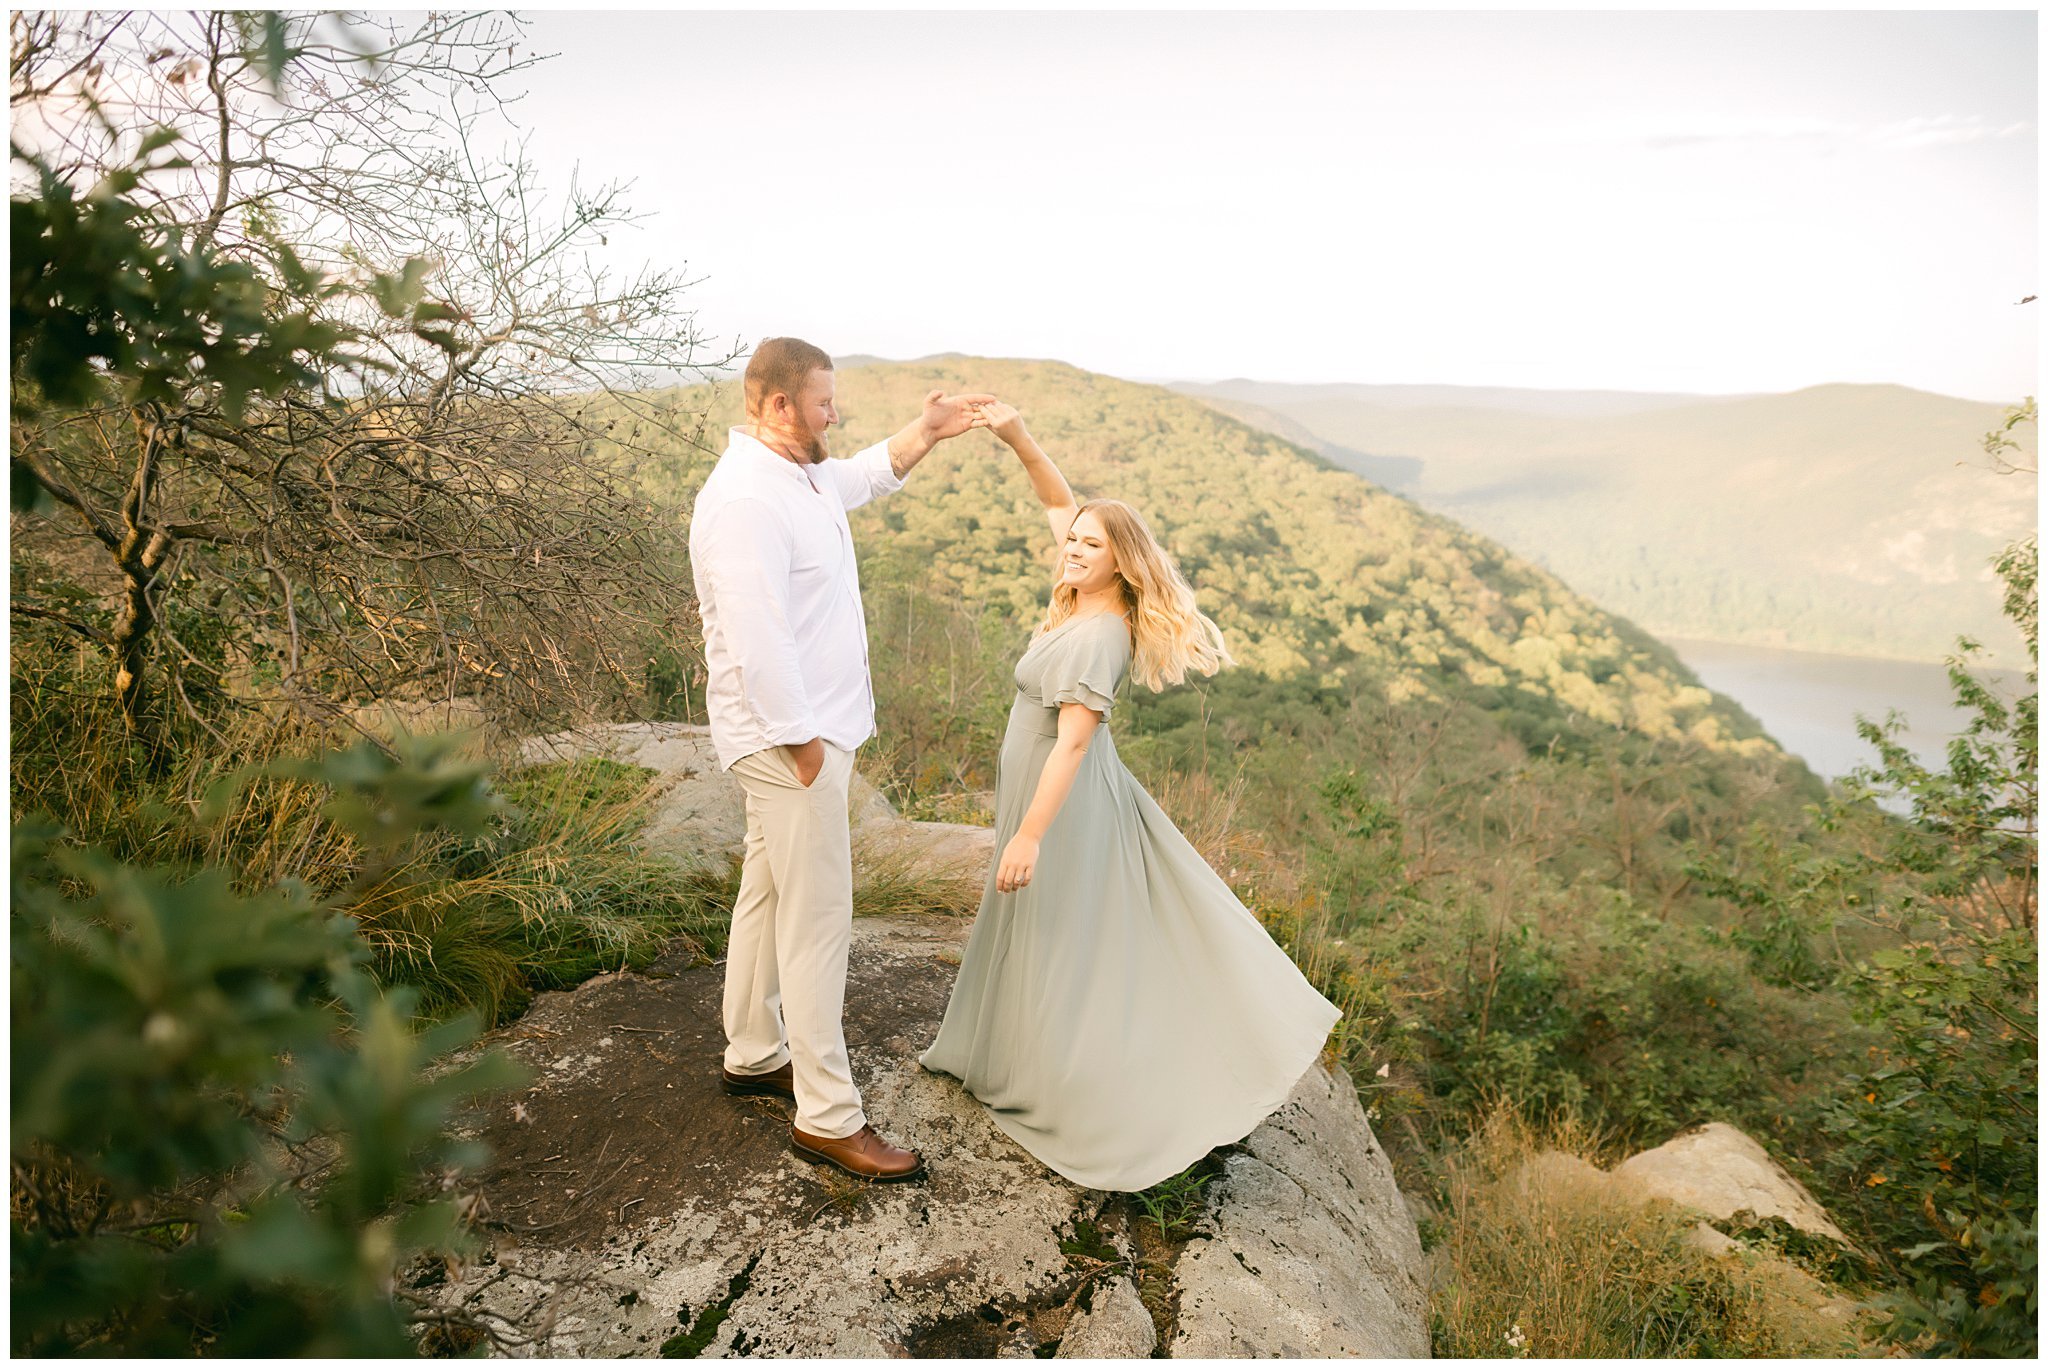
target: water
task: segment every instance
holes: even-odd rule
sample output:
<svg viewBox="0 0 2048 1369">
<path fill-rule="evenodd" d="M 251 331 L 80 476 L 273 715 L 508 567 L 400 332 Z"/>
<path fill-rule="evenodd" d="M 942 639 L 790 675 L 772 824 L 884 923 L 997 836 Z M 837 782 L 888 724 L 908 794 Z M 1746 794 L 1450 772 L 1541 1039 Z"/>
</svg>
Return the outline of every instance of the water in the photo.
<svg viewBox="0 0 2048 1369">
<path fill-rule="evenodd" d="M 1900 740 L 1929 767 L 1944 768 L 1947 743 L 1969 720 L 1954 704 L 1944 665 L 1742 646 L 1682 638 L 1664 638 L 1705 685 L 1732 698 L 1757 718 L 1771 736 L 1823 778 L 1836 780 L 1858 765 L 1876 763 L 1876 751 L 1855 734 L 1854 718 L 1859 712 L 1878 722 L 1893 708 L 1905 715 L 1907 726 Z M 2009 701 L 2026 688 L 2023 672 L 1999 670 L 1976 672 Z"/>
</svg>

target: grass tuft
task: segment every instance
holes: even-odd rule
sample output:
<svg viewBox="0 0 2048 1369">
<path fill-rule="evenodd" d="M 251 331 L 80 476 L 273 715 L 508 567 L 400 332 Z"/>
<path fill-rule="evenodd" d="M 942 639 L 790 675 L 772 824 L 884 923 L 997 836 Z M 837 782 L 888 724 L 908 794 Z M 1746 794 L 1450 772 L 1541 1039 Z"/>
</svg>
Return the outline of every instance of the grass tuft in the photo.
<svg viewBox="0 0 2048 1369">
<path fill-rule="evenodd" d="M 487 1024 L 503 1021 L 542 989 L 565 987 L 598 973 L 642 966 L 683 937 L 686 949 L 707 956 L 722 948 L 737 882 L 736 867 L 686 869 L 636 846 L 654 792 L 650 771 L 597 758 L 510 769 L 496 783 L 507 807 L 492 830 L 475 838 L 423 836 L 388 867 L 371 872 L 355 839 L 322 814 L 332 795 L 325 786 L 265 773 L 278 762 L 304 758 L 354 739 L 305 717 L 254 709 L 223 720 L 213 732 L 173 719 L 173 749 L 146 756 L 129 740 L 110 698 L 56 688 L 44 675 L 17 670 L 13 703 L 13 820 L 54 819 L 71 839 L 140 865 L 224 870 L 237 891 L 250 892 L 291 880 L 344 903 L 372 954 L 372 969 L 382 982 L 414 985 L 429 1019 L 475 1009 Z"/>
<path fill-rule="evenodd" d="M 856 917 L 930 914 L 971 917 L 978 909 L 988 873 L 984 858 L 939 856 L 894 836 L 864 838 L 857 841 L 853 853 L 854 881 L 852 914 Z"/>
<path fill-rule="evenodd" d="M 665 858 L 645 853 L 634 844 L 655 791 L 651 771 L 598 758 L 541 765 L 517 771 L 500 785 L 513 808 L 499 830 L 479 840 L 427 845 L 352 906 L 383 979 L 419 986 L 426 1011 L 437 1014 L 474 1006 L 491 1022 L 517 1011 L 536 990 L 565 987 L 597 974 L 642 967 L 683 937 L 697 954 L 711 954 L 723 943 L 737 878 L 730 870 L 681 868 Z"/>
</svg>

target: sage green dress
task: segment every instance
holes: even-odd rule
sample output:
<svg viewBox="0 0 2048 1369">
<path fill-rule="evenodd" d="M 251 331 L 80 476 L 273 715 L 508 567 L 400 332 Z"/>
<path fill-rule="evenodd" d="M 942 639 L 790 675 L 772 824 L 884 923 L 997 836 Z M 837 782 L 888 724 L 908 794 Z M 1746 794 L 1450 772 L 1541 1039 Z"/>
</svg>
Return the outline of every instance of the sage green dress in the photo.
<svg viewBox="0 0 2048 1369">
<path fill-rule="evenodd" d="M 1137 1191 L 1174 1176 L 1216 1147 L 1245 1137 L 1282 1102 L 1317 1058 L 1340 1011 L 1317 992 L 1121 763 L 1106 722 L 1094 736 L 1069 794 L 1043 839 L 1032 882 L 1014 893 L 996 890 L 994 863 L 1025 817 L 1055 738 L 1060 704 L 1075 700 L 1107 715 L 1131 663 L 1128 629 L 1116 613 L 1071 619 L 1034 639 L 1014 670 L 1017 693 L 1003 743 L 995 805 L 996 856 L 937 1038 L 919 1059 L 926 1069 L 951 1075 L 988 1106 L 996 1126 L 1051 1168 L 1077 1184 L 1100 1190 Z"/>
</svg>

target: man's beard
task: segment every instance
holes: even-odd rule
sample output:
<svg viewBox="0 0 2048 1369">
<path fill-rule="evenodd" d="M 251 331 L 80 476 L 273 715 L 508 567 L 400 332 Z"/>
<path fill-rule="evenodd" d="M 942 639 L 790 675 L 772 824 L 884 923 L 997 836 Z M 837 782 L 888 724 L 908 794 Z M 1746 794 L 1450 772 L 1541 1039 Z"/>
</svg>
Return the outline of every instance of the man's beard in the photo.
<svg viewBox="0 0 2048 1369">
<path fill-rule="evenodd" d="M 828 458 L 829 454 L 825 433 L 809 433 L 805 435 L 804 450 L 808 456 L 811 464 L 819 464 Z"/>
</svg>

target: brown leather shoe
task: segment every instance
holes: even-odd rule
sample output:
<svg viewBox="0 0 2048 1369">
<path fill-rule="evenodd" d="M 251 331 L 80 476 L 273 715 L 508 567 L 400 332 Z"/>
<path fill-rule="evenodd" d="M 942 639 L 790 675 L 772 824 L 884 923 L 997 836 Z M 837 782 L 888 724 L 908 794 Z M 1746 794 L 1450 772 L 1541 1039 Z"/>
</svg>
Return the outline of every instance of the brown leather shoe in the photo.
<svg viewBox="0 0 2048 1369">
<path fill-rule="evenodd" d="M 857 1177 L 876 1182 L 899 1182 L 922 1179 L 926 1174 L 920 1157 L 913 1151 L 895 1146 L 883 1139 L 867 1124 L 845 1139 L 815 1136 L 792 1126 L 792 1146 L 798 1154 L 815 1163 L 829 1163 Z"/>
<path fill-rule="evenodd" d="M 733 1095 L 775 1095 L 791 1101 L 795 1100 L 791 1062 L 785 1062 L 781 1067 L 759 1074 L 735 1074 L 721 1065 L 724 1092 Z"/>
</svg>

